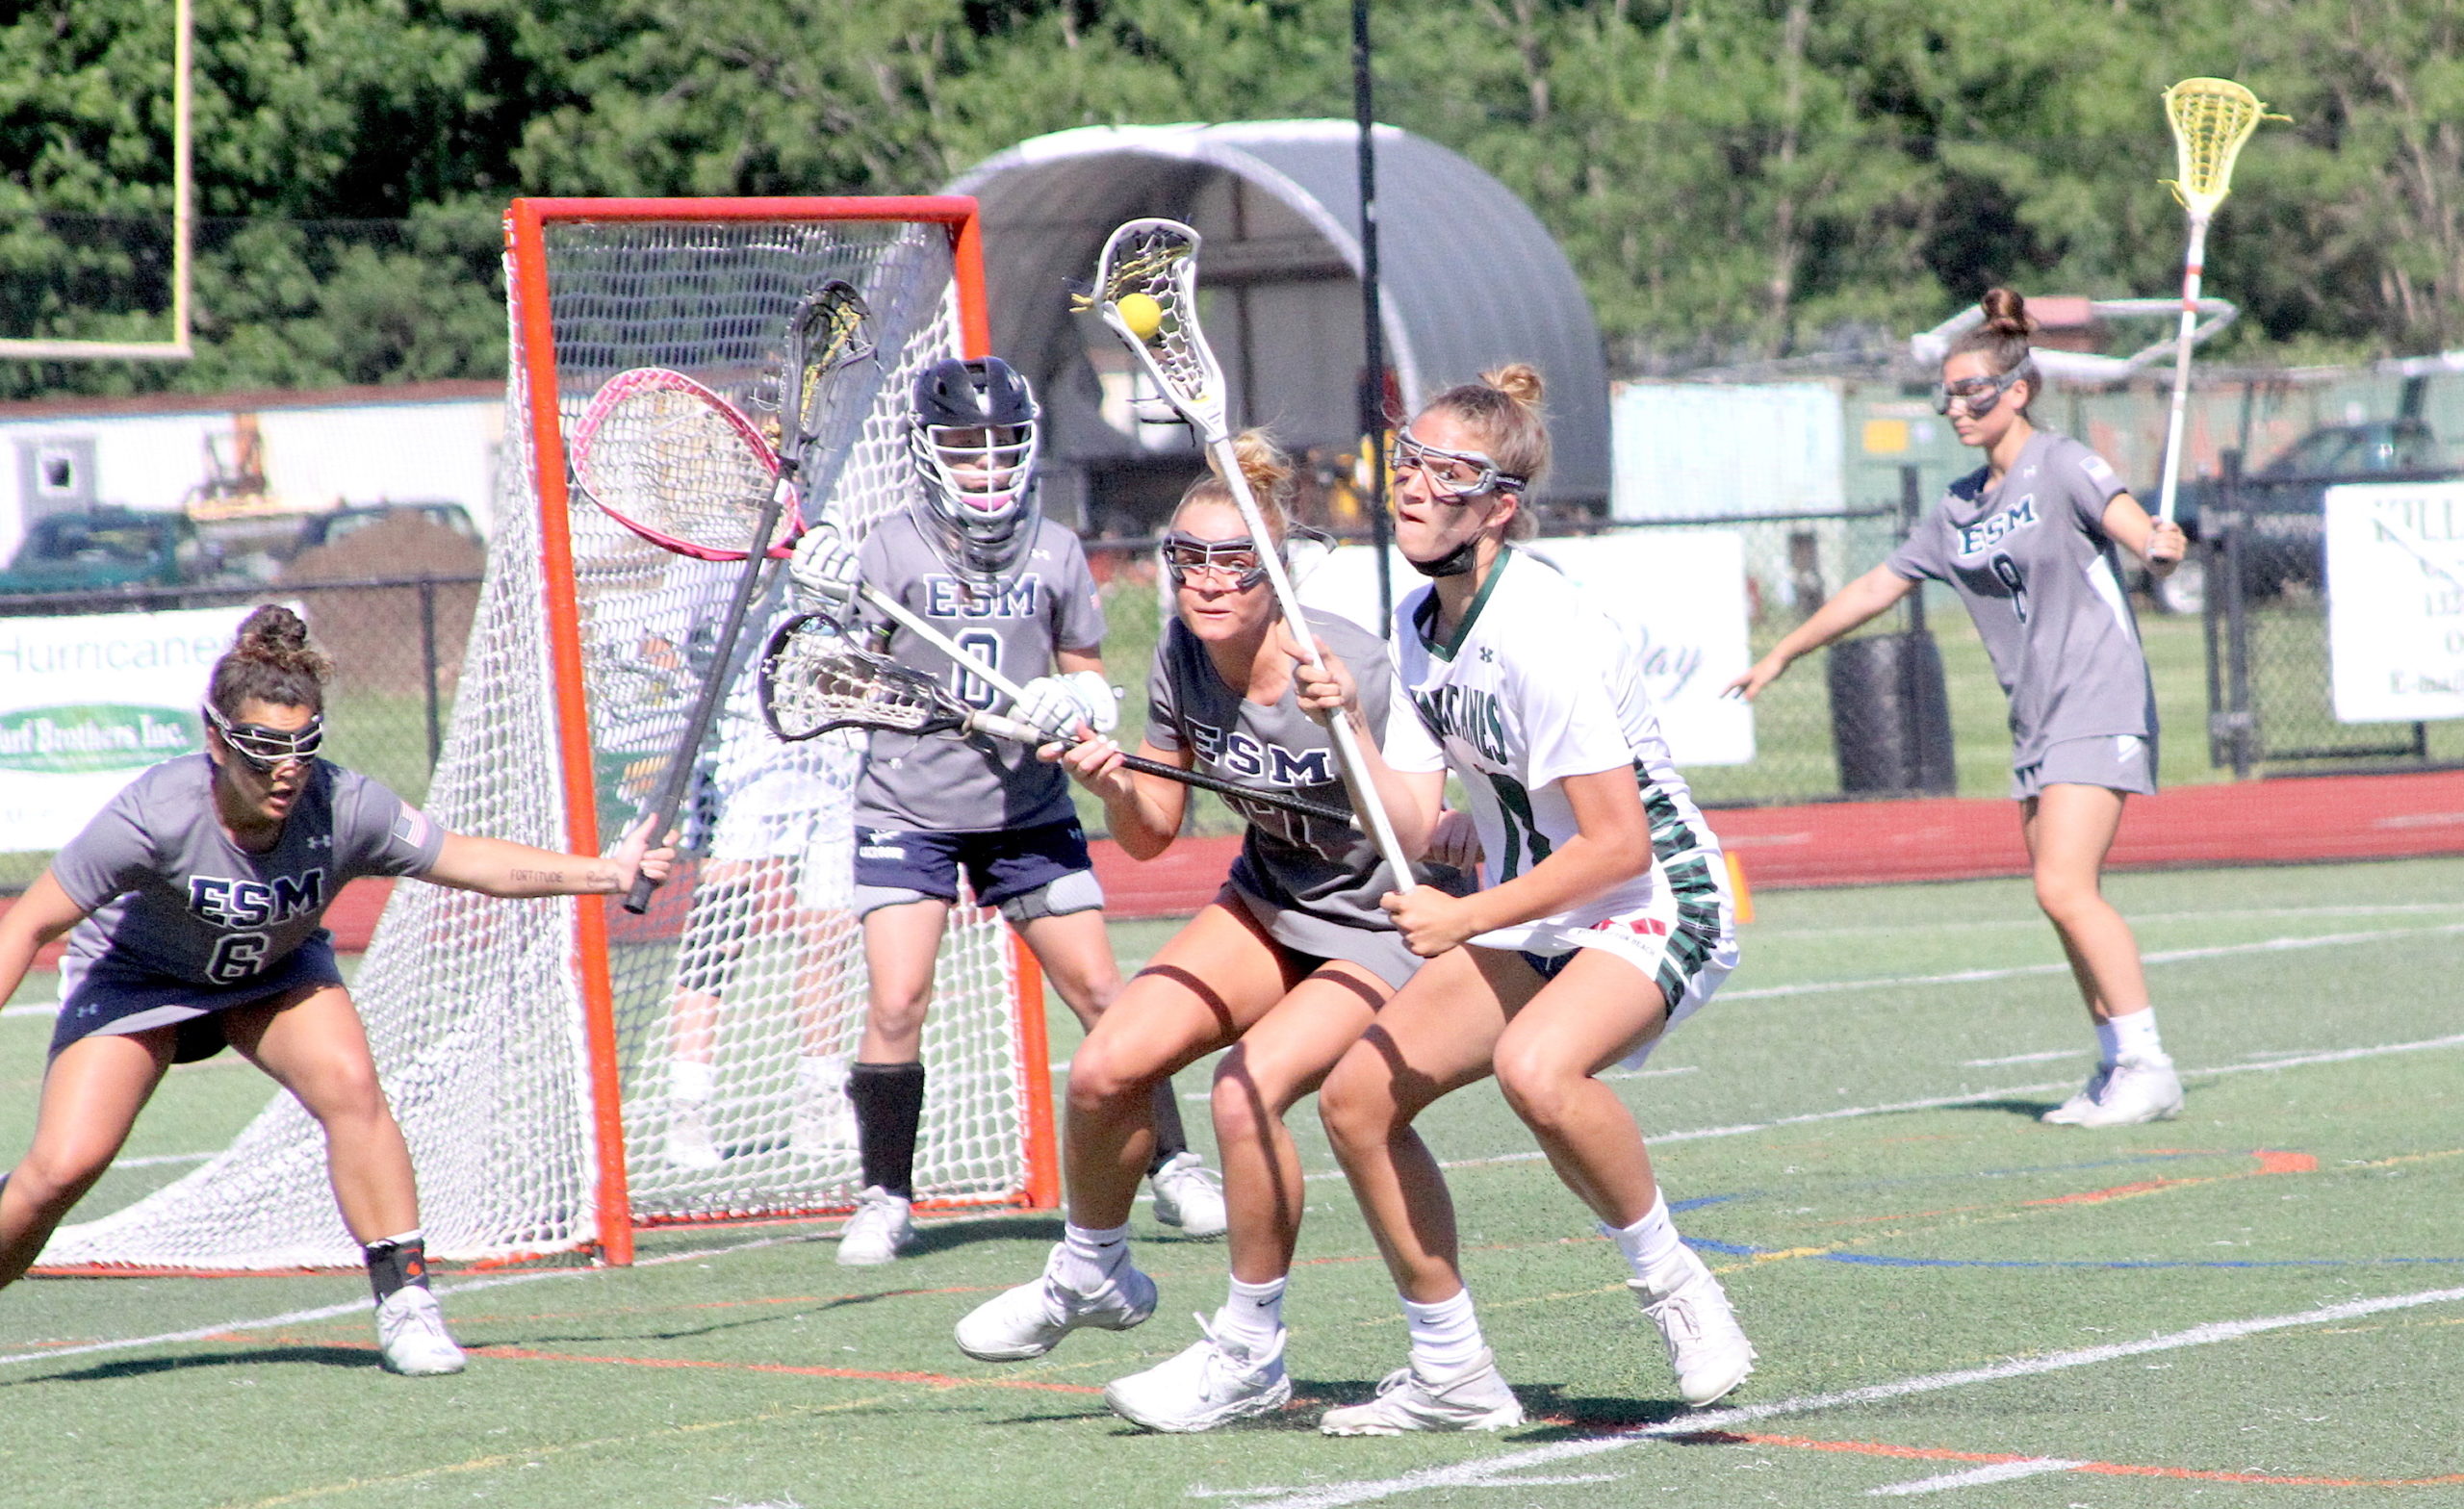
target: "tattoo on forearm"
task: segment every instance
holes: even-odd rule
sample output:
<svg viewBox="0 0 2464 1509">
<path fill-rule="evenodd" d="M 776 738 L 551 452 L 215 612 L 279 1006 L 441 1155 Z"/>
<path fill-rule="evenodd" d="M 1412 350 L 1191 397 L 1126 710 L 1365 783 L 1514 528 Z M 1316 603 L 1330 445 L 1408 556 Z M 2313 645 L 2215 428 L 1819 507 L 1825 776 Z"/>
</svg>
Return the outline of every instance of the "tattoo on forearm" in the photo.
<svg viewBox="0 0 2464 1509">
<path fill-rule="evenodd" d="M 566 884 L 566 872 L 558 870 L 515 868 L 511 873 L 511 878 L 515 883 L 523 885 L 540 885 L 560 887 Z"/>
</svg>

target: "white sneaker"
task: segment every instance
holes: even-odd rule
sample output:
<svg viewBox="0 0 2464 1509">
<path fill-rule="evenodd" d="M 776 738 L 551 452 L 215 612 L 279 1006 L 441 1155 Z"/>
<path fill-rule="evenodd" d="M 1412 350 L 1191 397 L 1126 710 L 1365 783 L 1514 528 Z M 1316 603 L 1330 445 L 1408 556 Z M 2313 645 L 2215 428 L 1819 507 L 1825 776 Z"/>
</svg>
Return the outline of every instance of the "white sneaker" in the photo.
<svg viewBox="0 0 2464 1509">
<path fill-rule="evenodd" d="M 2126 1058 L 2115 1065 L 2094 1104 L 2083 1111 L 2072 1124 L 2088 1128 L 2129 1126 L 2176 1117 L 2183 1108 L 2185 1096 L 2179 1078 L 2169 1060 L 2135 1060 Z"/>
<path fill-rule="evenodd" d="M 1629 1285 L 1647 1317 L 1660 1333 L 1678 1381 L 1680 1397 L 1689 1407 L 1703 1407 L 1732 1392 L 1752 1371 L 1757 1355 L 1738 1323 L 1722 1286 L 1695 1253 L 1681 1246 L 1657 1280 L 1629 1280 Z"/>
<path fill-rule="evenodd" d="M 397 1291 L 375 1309 L 375 1322 L 381 1364 L 389 1371 L 407 1376 L 436 1376 L 462 1372 L 466 1365 L 466 1354 L 448 1330 L 438 1301 L 429 1290 L 414 1283 Z"/>
<path fill-rule="evenodd" d="M 680 1100 L 671 1100 L 662 1150 L 665 1161 L 675 1167 L 697 1170 L 716 1169 L 725 1160 L 715 1144 L 710 1128 L 706 1104 Z"/>
<path fill-rule="evenodd" d="M 2100 1064 L 2088 1079 L 2082 1088 L 2057 1107 L 2043 1113 L 2040 1119 L 2043 1123 L 2059 1125 L 2079 1125 L 2082 1119 L 2097 1103 L 2113 1071 L 2112 1066 Z"/>
<path fill-rule="evenodd" d="M 1087 1295 L 1067 1287 L 1053 1276 L 1064 1251 L 1056 1244 L 1048 1258 L 1044 1273 L 1035 1280 L 1010 1289 L 978 1306 L 958 1323 L 955 1334 L 961 1351 L 986 1362 L 1025 1360 L 1046 1354 L 1070 1332 L 1085 1326 L 1118 1331 L 1135 1327 L 1152 1317 L 1158 1295 L 1153 1282 L 1124 1258 L 1099 1292 Z"/>
<path fill-rule="evenodd" d="M 1474 1362 L 1453 1374 L 1424 1376 L 1413 1367 L 1399 1369 L 1380 1382 L 1375 1397 L 1360 1404 L 1331 1408 L 1321 1418 L 1321 1432 L 1329 1435 L 1393 1435 L 1413 1431 L 1495 1430 L 1518 1426 L 1526 1420 L 1522 1407 L 1497 1368 L 1493 1353 L 1484 1348 Z"/>
<path fill-rule="evenodd" d="M 1104 1391 L 1105 1401 L 1117 1414 L 1156 1432 L 1199 1433 L 1242 1418 L 1276 1412 L 1291 1400 L 1292 1387 L 1283 1364 L 1285 1333 L 1279 1328 L 1267 1349 L 1254 1355 L 1236 1344 L 1217 1338 L 1206 1317 L 1198 1316 L 1203 1339 L 1158 1366 L 1114 1381 Z"/>
<path fill-rule="evenodd" d="M 1149 1177 L 1156 1217 L 1161 1223 L 1179 1228 L 1185 1235 L 1201 1239 L 1224 1235 L 1229 1221 L 1219 1175 L 1204 1165 L 1198 1154 L 1186 1149 L 1171 1158 Z"/>
<path fill-rule="evenodd" d="M 892 1262 L 914 1241 L 911 1201 L 876 1186 L 866 1188 L 857 1196 L 857 1206 L 842 1228 L 836 1261 L 839 1266 L 882 1266 Z"/>
<path fill-rule="evenodd" d="M 843 1079 L 834 1084 L 825 1083 L 808 1087 L 798 1095 L 791 1115 L 790 1151 L 798 1157 L 816 1158 L 844 1153 L 858 1148 L 858 1133 L 852 1104 L 846 1097 Z"/>
</svg>

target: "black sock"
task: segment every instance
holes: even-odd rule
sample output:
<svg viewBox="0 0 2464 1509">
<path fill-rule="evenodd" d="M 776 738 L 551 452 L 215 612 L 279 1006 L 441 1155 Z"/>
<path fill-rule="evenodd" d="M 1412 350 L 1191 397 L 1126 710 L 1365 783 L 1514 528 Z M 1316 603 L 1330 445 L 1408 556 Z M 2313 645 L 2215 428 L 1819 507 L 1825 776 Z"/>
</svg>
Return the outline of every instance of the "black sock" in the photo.
<svg viewBox="0 0 2464 1509">
<path fill-rule="evenodd" d="M 1168 1077 L 1153 1086 L 1151 1106 L 1154 1124 L 1154 1143 L 1147 1172 L 1150 1177 L 1188 1147 L 1186 1135 L 1180 1118 L 1172 1082 Z"/>
<path fill-rule="evenodd" d="M 407 1286 L 428 1287 L 424 1240 L 416 1233 L 404 1237 L 381 1240 L 363 1248 L 374 1298 L 380 1305 L 394 1293 Z"/>
<path fill-rule="evenodd" d="M 920 1062 L 876 1063 L 859 1061 L 851 1066 L 846 1088 L 857 1116 L 863 1183 L 912 1199 L 912 1171 L 925 1087 L 925 1068 Z"/>
</svg>

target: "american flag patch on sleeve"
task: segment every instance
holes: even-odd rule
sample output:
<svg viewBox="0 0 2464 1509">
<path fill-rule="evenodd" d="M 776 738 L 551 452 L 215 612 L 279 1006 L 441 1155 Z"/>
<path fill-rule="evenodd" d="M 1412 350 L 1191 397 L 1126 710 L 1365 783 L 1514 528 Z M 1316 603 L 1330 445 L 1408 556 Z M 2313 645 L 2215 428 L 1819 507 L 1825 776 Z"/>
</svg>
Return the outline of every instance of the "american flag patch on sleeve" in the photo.
<svg viewBox="0 0 2464 1509">
<path fill-rule="evenodd" d="M 2100 482 L 2112 480 L 2115 474 L 2110 465 L 2100 456 L 2091 452 L 2084 456 L 2081 462 L 2082 470 L 2091 477 Z"/>
<path fill-rule="evenodd" d="M 413 849 L 424 850 L 431 841 L 437 831 L 435 824 L 419 808 L 407 803 L 402 803 L 394 827 L 395 836 Z"/>
</svg>

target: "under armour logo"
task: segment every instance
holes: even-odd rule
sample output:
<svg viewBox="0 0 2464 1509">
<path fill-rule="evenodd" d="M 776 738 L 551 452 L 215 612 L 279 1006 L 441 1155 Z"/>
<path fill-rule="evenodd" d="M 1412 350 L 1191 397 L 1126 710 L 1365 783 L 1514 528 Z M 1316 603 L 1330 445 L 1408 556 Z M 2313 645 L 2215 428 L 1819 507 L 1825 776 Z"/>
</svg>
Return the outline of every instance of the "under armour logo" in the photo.
<svg viewBox="0 0 2464 1509">
<path fill-rule="evenodd" d="M 313 849 L 322 849 L 331 850 L 333 838 L 329 835 L 311 836 L 306 842 L 306 847 Z"/>
<path fill-rule="evenodd" d="M 1051 556 L 1049 550 L 1036 549 L 1030 551 L 1030 559 L 1037 560 L 1049 560 Z"/>
<path fill-rule="evenodd" d="M 1496 656 L 1496 652 L 1494 648 L 1489 646 L 1481 646 L 1478 651 L 1478 658 L 1484 663 L 1494 663 Z"/>
</svg>

